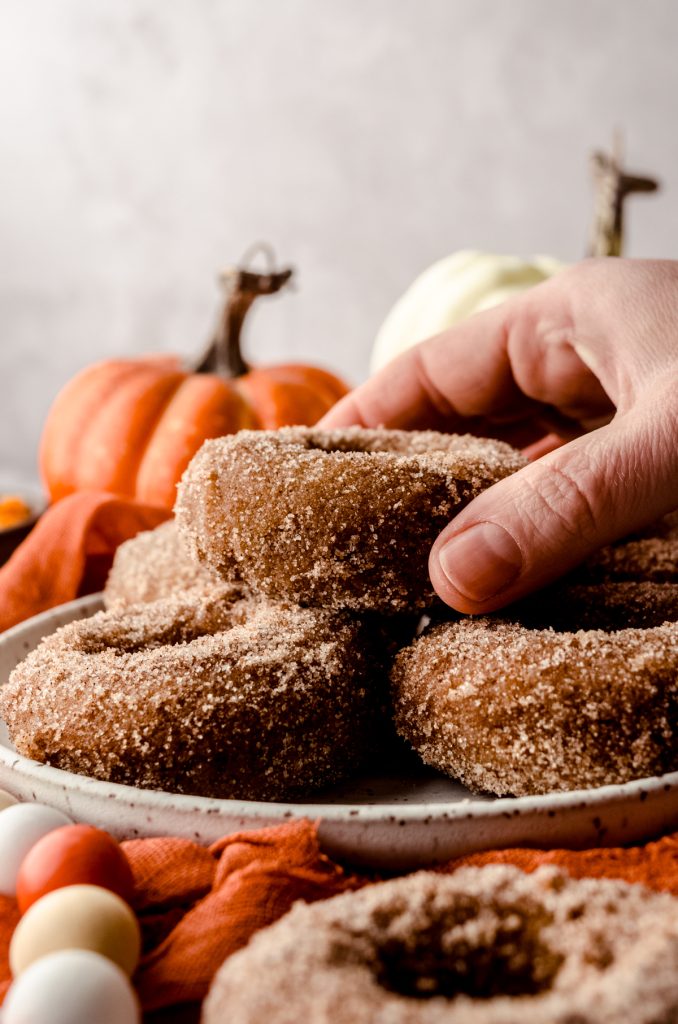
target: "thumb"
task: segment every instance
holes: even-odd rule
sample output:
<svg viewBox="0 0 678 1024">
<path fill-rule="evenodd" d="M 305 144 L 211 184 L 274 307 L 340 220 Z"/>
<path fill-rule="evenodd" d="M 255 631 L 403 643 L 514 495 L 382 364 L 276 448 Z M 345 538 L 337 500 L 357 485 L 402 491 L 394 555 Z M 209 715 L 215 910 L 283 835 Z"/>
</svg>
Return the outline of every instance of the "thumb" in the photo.
<svg viewBox="0 0 678 1024">
<path fill-rule="evenodd" d="M 654 398 L 604 427 L 567 444 L 491 487 L 472 501 L 437 538 L 430 555 L 429 569 L 433 586 L 442 600 L 463 613 L 484 613 L 503 606 L 539 588 L 576 566 L 597 548 L 650 523 L 678 506 L 678 402 Z"/>
</svg>

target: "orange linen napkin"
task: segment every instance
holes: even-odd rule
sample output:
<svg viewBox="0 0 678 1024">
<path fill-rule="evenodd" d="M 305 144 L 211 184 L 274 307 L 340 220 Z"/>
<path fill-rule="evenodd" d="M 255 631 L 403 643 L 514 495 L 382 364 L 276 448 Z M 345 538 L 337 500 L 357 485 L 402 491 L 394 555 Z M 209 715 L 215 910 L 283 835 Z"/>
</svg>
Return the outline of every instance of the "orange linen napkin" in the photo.
<svg viewBox="0 0 678 1024">
<path fill-rule="evenodd" d="M 133 500 L 103 492 L 82 491 L 62 499 L 45 512 L 29 535 L 0 570 L 0 632 L 33 615 L 102 587 L 118 545 L 143 530 L 151 529 L 172 516 L 167 510 L 141 504 Z"/>
<path fill-rule="evenodd" d="M 184 839 L 166 838 L 127 841 L 123 846 L 134 874 L 137 891 L 135 906 L 144 934 L 144 956 L 134 980 L 144 1008 L 157 1011 L 148 1018 L 163 1023 L 197 1020 L 199 1001 L 205 996 L 214 973 L 226 957 L 243 946 L 257 930 L 276 921 L 298 898 L 311 902 L 371 883 L 373 876 L 349 874 L 320 851 L 315 824 L 302 821 L 287 825 L 240 833 L 224 838 L 207 849 Z M 604 877 L 621 879 L 678 895 L 678 833 L 643 846 L 628 848 L 542 851 L 523 849 L 492 851 L 457 859 L 438 869 L 449 873 L 462 866 L 507 862 L 529 872 L 544 864 L 558 865 L 575 877 Z M 7 946 L 18 917 L 15 901 L 0 896 L 0 1000 L 9 984 Z"/>
<path fill-rule="evenodd" d="M 192 905 L 175 924 L 170 911 L 171 931 L 143 959 L 135 981 L 144 1008 L 148 1010 L 203 999 L 214 974 L 226 957 L 246 944 L 255 931 L 277 920 L 299 899 L 309 902 L 331 896 L 361 884 L 357 878 L 348 874 L 319 850 L 316 827 L 307 821 L 236 834 L 219 841 L 210 848 L 214 874 L 208 893 Z M 158 846 L 158 864 L 165 857 L 175 860 L 167 875 L 168 880 L 175 878 L 178 861 L 185 867 L 207 853 L 200 847 L 179 851 L 176 840 L 159 840 L 166 845 L 164 853 Z M 135 872 L 138 853 L 148 841 L 140 840 L 122 844 Z M 157 890 L 163 907 L 168 895 L 177 896 L 173 884 L 168 891 Z M 145 933 L 146 914 L 142 913 L 141 922 Z"/>
</svg>

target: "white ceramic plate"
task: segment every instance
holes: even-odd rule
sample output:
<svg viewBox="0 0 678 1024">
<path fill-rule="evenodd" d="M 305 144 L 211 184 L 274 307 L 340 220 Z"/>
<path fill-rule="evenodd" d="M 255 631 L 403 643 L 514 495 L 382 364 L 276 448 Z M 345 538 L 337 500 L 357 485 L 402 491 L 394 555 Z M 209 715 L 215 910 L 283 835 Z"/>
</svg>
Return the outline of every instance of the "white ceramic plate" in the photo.
<svg viewBox="0 0 678 1024">
<path fill-rule="evenodd" d="M 208 799 L 116 785 L 62 771 L 20 756 L 12 749 L 4 725 L 0 729 L 0 785 L 23 800 L 39 800 L 61 809 L 74 819 L 100 826 L 120 837 L 172 834 L 208 843 L 230 832 L 303 818 L 320 820 L 320 838 L 327 852 L 354 863 L 394 870 L 427 865 L 473 851 L 517 845 L 578 847 L 593 845 L 620 845 L 643 840 L 678 825 L 678 773 L 592 790 L 513 799 L 482 798 L 436 773 L 411 763 L 403 774 L 356 780 L 307 801 L 290 804 Z M 0 636 L 0 685 L 4 685 L 13 667 L 45 636 L 66 623 L 92 614 L 102 606 L 99 596 L 92 596 L 61 606 L 25 622 Z"/>
</svg>

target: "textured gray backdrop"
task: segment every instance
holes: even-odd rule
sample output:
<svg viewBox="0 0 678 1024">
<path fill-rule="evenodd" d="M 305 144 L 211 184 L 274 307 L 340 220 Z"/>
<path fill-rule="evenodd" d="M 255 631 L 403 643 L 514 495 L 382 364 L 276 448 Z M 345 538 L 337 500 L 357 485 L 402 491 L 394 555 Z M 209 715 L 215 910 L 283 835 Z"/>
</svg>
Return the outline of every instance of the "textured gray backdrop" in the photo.
<svg viewBox="0 0 678 1024">
<path fill-rule="evenodd" d="M 678 3 L 666 0 L 1 0 L 0 28 L 0 476 L 32 476 L 39 428 L 54 392 L 81 366 L 100 357 L 151 350 L 190 351 L 203 343 L 215 313 L 214 273 L 258 238 L 268 238 L 299 269 L 298 291 L 264 306 L 252 318 L 250 354 L 263 361 L 285 356 L 329 363 L 357 382 L 365 373 L 373 333 L 397 295 L 425 264 L 458 247 L 478 247 L 521 253 L 544 251 L 572 260 L 582 253 L 592 206 L 586 156 L 593 145 L 608 142 L 615 124 L 625 128 L 629 163 L 665 179 L 662 199 L 637 198 L 631 211 L 628 249 L 634 255 L 678 256 L 678 133 L 676 129 Z"/>
</svg>

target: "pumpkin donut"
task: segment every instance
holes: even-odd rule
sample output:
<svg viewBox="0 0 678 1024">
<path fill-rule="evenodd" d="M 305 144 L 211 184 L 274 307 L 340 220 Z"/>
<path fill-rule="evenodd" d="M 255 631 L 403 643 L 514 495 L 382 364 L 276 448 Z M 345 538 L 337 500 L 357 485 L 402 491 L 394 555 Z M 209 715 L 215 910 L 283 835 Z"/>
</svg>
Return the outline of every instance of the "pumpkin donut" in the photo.
<svg viewBox="0 0 678 1024">
<path fill-rule="evenodd" d="M 645 629 L 678 619 L 678 583 L 624 580 L 613 580 L 607 582 L 591 583 L 563 581 L 502 610 L 500 617 L 539 629 L 551 627 L 559 631 L 602 630 L 609 632 L 630 628 Z"/>
<path fill-rule="evenodd" d="M 643 589 L 654 585 L 640 585 L 635 612 L 618 594 L 617 604 L 607 615 L 612 631 L 589 629 L 562 632 L 494 618 L 466 619 L 436 625 L 397 655 L 391 673 L 396 728 L 426 762 L 458 779 L 471 788 L 500 795 L 526 795 L 620 783 L 678 769 L 678 622 L 662 620 L 678 618 L 678 588 L 670 584 L 656 606 L 644 607 Z M 617 616 L 633 621 L 633 614 L 655 623 L 647 628 L 615 628 Z M 582 620 L 565 606 L 562 623 L 576 629 Z M 605 588 L 591 587 L 587 597 L 605 606 Z M 541 611 L 546 616 L 555 606 L 544 599 Z M 583 600 L 575 587 L 570 599 Z"/>
<path fill-rule="evenodd" d="M 642 538 L 602 548 L 582 566 L 579 575 L 585 578 L 607 581 L 644 580 L 659 583 L 678 583 L 678 539 Z"/>
<path fill-rule="evenodd" d="M 570 878 L 550 866 L 528 875 L 511 866 L 495 865 L 482 868 L 462 868 L 450 876 L 424 871 L 309 905 L 298 902 L 282 919 L 255 935 L 247 947 L 230 956 L 217 973 L 203 1008 L 203 1024 L 493 1024 L 665 1024 L 678 1018 L 678 901 L 668 894 L 652 892 L 621 881 Z"/>
<path fill-rule="evenodd" d="M 152 530 L 143 532 L 118 546 L 103 594 L 106 608 L 122 609 L 136 604 L 152 602 L 180 591 L 190 590 L 207 596 L 216 586 L 223 586 L 223 582 L 190 556 L 179 534 L 174 520 L 169 520 Z M 234 584 L 233 599 L 243 595 L 243 588 Z"/>
<path fill-rule="evenodd" d="M 678 583 L 678 512 L 673 512 L 657 522 L 633 535 L 598 550 L 570 575 L 573 580 L 589 583 L 602 582 L 639 581 L 658 583 Z"/>
<path fill-rule="evenodd" d="M 426 608 L 434 599 L 426 565 L 433 540 L 451 517 L 483 489 L 525 465 L 521 454 L 500 441 L 428 432 L 353 428 L 331 431 L 297 427 L 272 432 L 248 431 L 206 442 L 189 466 L 179 487 L 176 514 L 179 528 L 197 558 L 226 579 L 241 578 L 250 588 L 271 598 L 335 609 L 373 610 L 390 613 Z"/>
<path fill-rule="evenodd" d="M 363 625 L 346 615 L 234 599 L 227 587 L 207 598 L 188 593 L 120 612 L 104 612 L 66 626 L 47 638 L 16 668 L 0 694 L 0 710 L 18 752 L 57 767 L 108 781 L 185 793 L 259 800 L 285 799 L 338 780 L 350 773 L 374 744 L 375 720 L 381 696 Z"/>
</svg>

